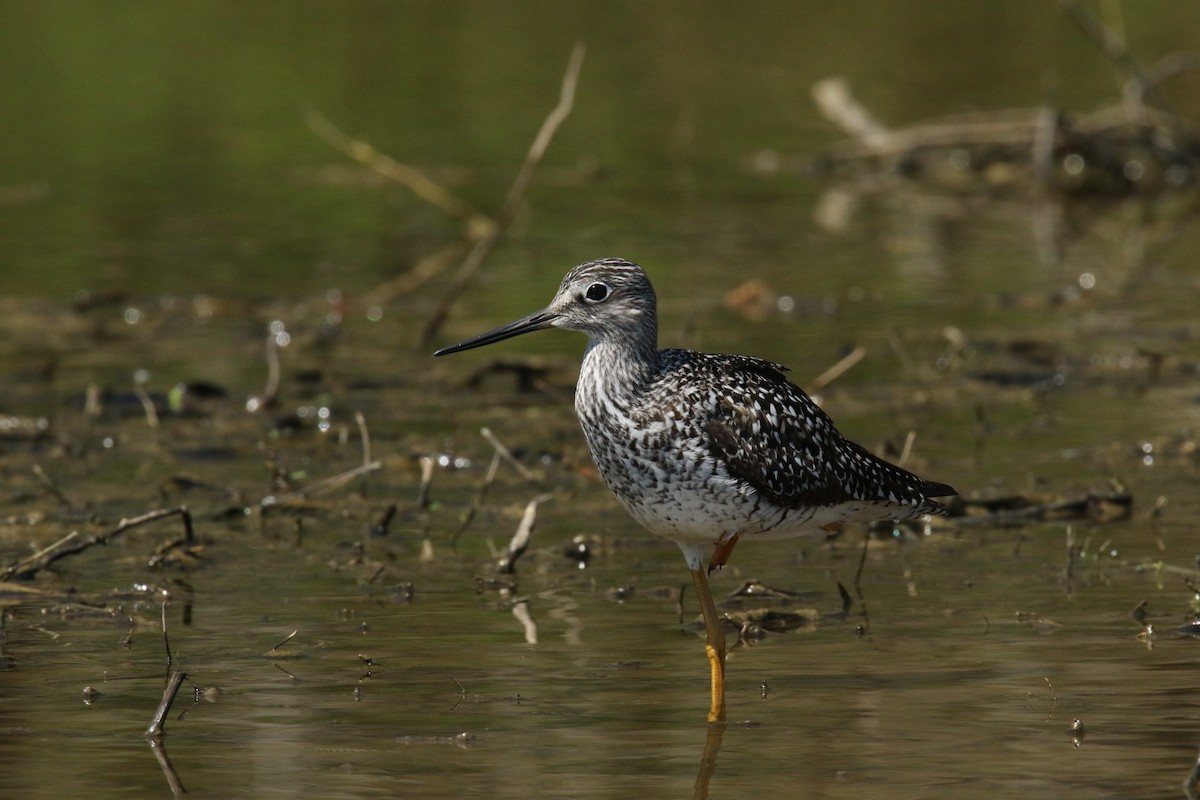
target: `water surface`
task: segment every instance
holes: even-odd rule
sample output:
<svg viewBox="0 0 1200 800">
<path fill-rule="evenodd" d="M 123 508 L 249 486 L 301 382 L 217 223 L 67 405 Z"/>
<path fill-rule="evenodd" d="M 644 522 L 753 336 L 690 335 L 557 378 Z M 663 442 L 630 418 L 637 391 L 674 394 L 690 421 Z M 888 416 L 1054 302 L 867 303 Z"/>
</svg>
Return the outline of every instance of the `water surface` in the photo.
<svg viewBox="0 0 1200 800">
<path fill-rule="evenodd" d="M 1110 66 L 1051 4 L 1007 1 L 923 10 L 868 4 L 707 5 L 410 3 L 306 5 L 5 6 L 0 33 L 6 115 L 0 116 L 0 241 L 4 242 L 0 414 L 15 421 L 1 442 L 0 565 L 13 562 L 69 536 L 102 535 L 126 516 L 187 504 L 198 541 L 154 554 L 183 533 L 177 517 L 134 529 L 1 589 L 0 794 L 25 797 L 170 796 L 173 780 L 192 796 L 671 797 L 1176 797 L 1197 753 L 1196 638 L 1174 632 L 1197 615 L 1197 269 L 1200 253 L 1190 189 L 1147 197 L 954 196 L 910 186 L 859 192 L 840 228 L 817 221 L 832 188 L 797 166 L 841 135 L 811 109 L 810 84 L 838 73 L 885 123 L 899 125 L 946 113 L 1050 104 L 1083 113 L 1118 99 Z M 416 342 L 446 279 L 382 301 L 379 287 L 459 236 L 460 224 L 333 151 L 303 121 L 311 109 L 493 214 L 544 115 L 575 41 L 588 44 L 575 110 L 554 142 L 513 227 L 456 306 L 437 343 L 455 341 L 541 307 L 571 264 L 614 254 L 644 263 L 659 289 L 663 344 L 756 354 L 789 365 L 804 386 L 858 345 L 866 357 L 818 394 L 847 435 L 895 458 L 913 432 L 909 466 L 976 499 L 1068 500 L 1113 493 L 1133 499 L 1129 517 L 1070 512 L 1057 519 L 951 520 L 930 530 L 874 531 L 859 578 L 864 530 L 827 542 L 744 543 L 712 586 L 721 597 L 753 578 L 797 596 L 780 606 L 820 622 L 739 645 L 729 660 L 729 724 L 718 736 L 704 725 L 708 678 L 687 573 L 675 547 L 636 529 L 598 483 L 572 415 L 569 396 L 583 340 L 552 332 L 435 362 Z M 1124 32 L 1142 62 L 1194 46 L 1195 6 L 1125 7 Z M 528 501 L 543 496 L 531 549 L 508 577 L 494 568 Z M 158 752 L 143 738 L 171 667 L 188 672 Z M 455 539 L 494 457 L 485 425 L 535 478 L 502 464 L 471 524 Z M 278 403 L 262 413 L 245 408 L 265 387 L 268 331 L 281 343 Z M 359 412 L 379 469 L 311 497 L 304 490 L 364 463 Z M 1194 77 L 1163 85 L 1178 112 L 1195 117 Z M 506 370 L 473 376 L 500 360 L 536 366 L 528 391 Z M 727 295 L 760 279 L 762 301 L 731 307 Z M 421 506 L 421 458 L 438 462 Z M 147 418 L 137 387 L 156 400 L 157 426 Z"/>
</svg>

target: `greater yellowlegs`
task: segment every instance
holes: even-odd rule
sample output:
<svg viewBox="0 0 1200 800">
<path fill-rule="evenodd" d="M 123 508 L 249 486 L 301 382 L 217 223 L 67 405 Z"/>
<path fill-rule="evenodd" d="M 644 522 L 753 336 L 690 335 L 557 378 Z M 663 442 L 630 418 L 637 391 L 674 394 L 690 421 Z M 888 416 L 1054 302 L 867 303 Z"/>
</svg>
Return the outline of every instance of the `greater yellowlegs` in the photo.
<svg viewBox="0 0 1200 800">
<path fill-rule="evenodd" d="M 944 513 L 943 507 L 929 499 L 957 494 L 949 485 L 927 481 L 878 457 L 842 436 L 829 417 L 800 389 L 784 376 L 785 367 L 753 357 L 702 353 L 681 349 L 658 350 L 656 294 L 642 267 L 623 259 L 605 258 L 582 264 L 569 271 L 547 308 L 489 332 L 435 352 L 439 356 L 478 347 L 552 326 L 588 334 L 574 402 L 591 454 L 607 486 L 637 522 L 680 546 L 691 572 L 704 619 L 711 676 L 710 723 L 724 720 L 725 639 L 706 578 L 709 571 L 725 564 L 739 538 L 778 539 L 836 531 L 843 523 Z"/>
</svg>

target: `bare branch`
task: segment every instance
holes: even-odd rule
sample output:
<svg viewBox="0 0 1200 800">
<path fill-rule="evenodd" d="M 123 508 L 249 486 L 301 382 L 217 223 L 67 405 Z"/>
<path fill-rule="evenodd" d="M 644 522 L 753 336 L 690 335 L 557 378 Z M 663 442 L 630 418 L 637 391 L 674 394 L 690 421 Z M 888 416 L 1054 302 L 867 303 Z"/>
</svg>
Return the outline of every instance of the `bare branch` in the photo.
<svg viewBox="0 0 1200 800">
<path fill-rule="evenodd" d="M 8 580 L 15 577 L 24 579 L 32 577 L 38 572 L 59 560 L 82 552 L 96 545 L 106 545 L 115 538 L 129 530 L 171 516 L 180 516 L 183 521 L 186 541 L 191 542 L 194 538 L 194 533 L 191 516 L 186 506 L 167 509 L 159 509 L 131 518 L 124 518 L 114 527 L 104 533 L 75 542 L 69 546 L 45 549 L 30 557 L 11 565 L 0 573 L 0 580 Z M 78 538 L 73 534 L 59 541 L 59 545 Z"/>
<path fill-rule="evenodd" d="M 586 48 L 581 42 L 574 47 L 562 80 L 558 104 L 549 113 L 541 126 L 490 230 L 478 240 L 451 280 L 449 285 L 422 334 L 421 345 L 426 346 L 437 335 L 449 313 L 450 307 L 461 293 L 487 256 L 512 223 L 535 173 L 558 128 L 572 110 L 575 91 Z"/>
<path fill-rule="evenodd" d="M 420 171 L 408 165 L 401 163 L 378 151 L 369 143 L 349 137 L 318 112 L 310 109 L 305 114 L 305 121 L 316 134 L 340 152 L 389 180 L 407 188 L 422 199 L 452 216 L 467 221 L 470 227 L 491 225 L 490 221 L 464 201 L 451 193 Z"/>
<path fill-rule="evenodd" d="M 857 345 L 853 350 L 812 381 L 810 385 L 810 391 L 816 392 L 826 387 L 864 358 L 867 352 L 863 346 Z"/>
<path fill-rule="evenodd" d="M 145 732 L 146 737 L 154 739 L 161 739 L 165 734 L 164 725 L 165 719 L 180 688 L 187 675 L 184 671 L 173 670 L 170 675 L 161 700 L 150 725 Z"/>
<path fill-rule="evenodd" d="M 371 450 L 371 443 L 369 431 L 365 416 L 361 411 L 355 410 L 355 420 L 360 434 L 363 456 L 363 464 L 366 465 L 372 463 Z"/>
<path fill-rule="evenodd" d="M 501 442 L 496 437 L 489 428 L 483 427 L 480 432 L 483 437 L 492 445 L 498 455 L 518 472 L 524 480 L 531 482 L 536 482 L 537 478 L 531 471 L 518 461 L 511 451 Z"/>
<path fill-rule="evenodd" d="M 817 81 L 812 88 L 812 95 L 818 109 L 825 117 L 861 142 L 865 146 L 872 149 L 884 146 L 892 133 L 881 123 L 851 94 L 847 82 L 842 78 L 827 78 Z"/>
</svg>

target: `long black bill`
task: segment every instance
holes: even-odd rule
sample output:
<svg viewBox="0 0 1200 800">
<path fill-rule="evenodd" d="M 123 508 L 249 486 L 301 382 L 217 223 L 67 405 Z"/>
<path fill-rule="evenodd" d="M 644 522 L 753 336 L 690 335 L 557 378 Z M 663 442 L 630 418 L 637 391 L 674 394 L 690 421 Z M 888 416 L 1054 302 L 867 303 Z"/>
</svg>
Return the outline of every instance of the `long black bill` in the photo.
<svg viewBox="0 0 1200 800">
<path fill-rule="evenodd" d="M 527 333 L 551 327 L 559 315 L 543 310 L 470 339 L 438 350 L 432 355 L 436 357 L 480 347 Z"/>
</svg>

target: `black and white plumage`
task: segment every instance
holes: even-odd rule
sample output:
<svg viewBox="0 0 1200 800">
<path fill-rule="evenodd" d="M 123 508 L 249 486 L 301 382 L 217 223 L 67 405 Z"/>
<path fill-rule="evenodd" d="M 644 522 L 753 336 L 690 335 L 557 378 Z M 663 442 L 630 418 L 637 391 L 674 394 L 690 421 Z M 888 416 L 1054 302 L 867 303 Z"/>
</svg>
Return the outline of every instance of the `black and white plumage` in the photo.
<svg viewBox="0 0 1200 800">
<path fill-rule="evenodd" d="M 642 268 L 626 260 L 609 258 L 583 263 L 567 273 L 551 303 L 544 310 L 434 354 L 445 355 L 550 327 L 581 331 L 589 335 L 575 396 L 576 411 L 599 472 L 620 503 L 646 528 L 678 544 L 688 563 L 704 619 L 711 674 L 710 724 L 725 721 L 725 637 L 704 569 L 724 564 L 739 538 L 782 538 L 829 532 L 847 521 L 901 518 L 943 511 L 931 498 L 956 494 L 949 485 L 926 481 L 875 456 L 841 436 L 828 416 L 801 390 L 783 376 L 783 367 L 751 357 L 657 349 L 656 295 Z"/>
<path fill-rule="evenodd" d="M 554 299 L 544 310 L 463 343 L 438 351 L 437 355 L 473 348 L 549 326 L 585 332 L 589 335 L 574 402 L 590 451 L 606 484 L 631 515 L 646 528 L 677 543 L 693 571 L 739 537 L 771 539 L 822 533 L 849 521 L 867 521 L 941 513 L 944 509 L 930 498 L 956 494 L 950 486 L 927 481 L 876 456 L 840 435 L 830 418 L 803 391 L 784 377 L 784 367 L 752 357 L 657 348 L 656 295 L 643 269 L 629 261 L 609 258 L 582 263 L 565 276 Z"/>
</svg>

